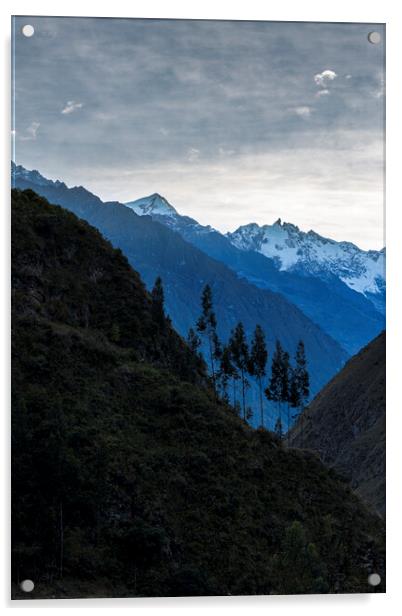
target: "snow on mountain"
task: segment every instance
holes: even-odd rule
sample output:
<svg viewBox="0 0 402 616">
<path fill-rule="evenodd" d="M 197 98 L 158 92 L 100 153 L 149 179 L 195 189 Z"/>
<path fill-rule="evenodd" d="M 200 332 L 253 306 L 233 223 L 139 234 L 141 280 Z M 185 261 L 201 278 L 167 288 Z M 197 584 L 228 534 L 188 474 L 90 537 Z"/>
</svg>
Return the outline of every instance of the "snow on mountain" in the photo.
<svg viewBox="0 0 402 616">
<path fill-rule="evenodd" d="M 39 186 L 65 186 L 65 184 L 57 179 L 55 182 L 46 178 L 40 174 L 37 170 L 33 170 L 29 171 L 20 165 L 16 165 L 12 160 L 11 165 L 11 173 L 12 183 L 14 186 L 16 179 L 23 180 L 28 182 L 32 182 Z"/>
<path fill-rule="evenodd" d="M 274 260 L 280 270 L 305 272 L 323 277 L 329 274 L 334 275 L 355 291 L 364 294 L 382 294 L 385 289 L 385 248 L 379 251 L 372 250 L 366 251 L 360 249 L 351 242 L 339 242 L 321 236 L 313 231 L 303 232 L 294 224 L 283 222 L 279 218 L 274 224 L 261 226 L 254 223 L 239 227 L 236 231 L 226 234 L 234 246 L 245 251 L 256 251 Z"/>
<path fill-rule="evenodd" d="M 137 214 L 141 216 L 143 215 L 158 216 L 166 216 L 170 218 L 175 218 L 178 214 L 174 207 L 170 205 L 168 201 L 158 193 L 155 193 L 151 195 L 129 202 L 125 203 L 126 206 L 131 208 Z"/>
</svg>

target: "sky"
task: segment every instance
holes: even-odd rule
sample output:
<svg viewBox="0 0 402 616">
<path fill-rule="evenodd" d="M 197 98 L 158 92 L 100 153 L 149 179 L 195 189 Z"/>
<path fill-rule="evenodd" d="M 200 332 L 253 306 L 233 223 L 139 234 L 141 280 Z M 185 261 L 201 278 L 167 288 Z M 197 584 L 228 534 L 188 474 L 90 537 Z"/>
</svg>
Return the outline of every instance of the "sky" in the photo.
<svg viewBox="0 0 402 616">
<path fill-rule="evenodd" d="M 16 163 L 73 186 L 81 184 L 105 200 L 130 201 L 158 191 L 180 212 L 225 232 L 251 222 L 270 225 L 278 218 L 335 239 L 351 241 L 365 249 L 380 249 L 384 246 L 383 225 L 385 26 L 378 24 L 352 24 L 29 17 L 17 17 L 14 21 L 13 55 L 14 59 L 13 157 Z M 383 39 L 376 45 L 369 43 L 368 33 L 378 31 Z M 24 37 L 21 28 L 28 23 L 34 26 L 34 36 Z"/>
</svg>

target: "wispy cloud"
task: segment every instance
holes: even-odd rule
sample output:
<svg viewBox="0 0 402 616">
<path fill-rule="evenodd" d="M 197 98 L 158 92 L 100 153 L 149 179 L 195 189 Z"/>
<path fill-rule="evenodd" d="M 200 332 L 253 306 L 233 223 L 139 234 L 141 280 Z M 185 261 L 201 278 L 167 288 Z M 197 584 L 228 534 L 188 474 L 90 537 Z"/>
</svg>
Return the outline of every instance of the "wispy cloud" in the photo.
<svg viewBox="0 0 402 616">
<path fill-rule="evenodd" d="M 318 91 L 317 91 L 315 96 L 318 98 L 328 96 L 330 93 L 331 92 L 327 89 L 322 89 Z"/>
<path fill-rule="evenodd" d="M 314 77 L 315 84 L 321 87 L 325 88 L 329 82 L 333 81 L 337 76 L 336 72 L 330 69 L 326 69 L 320 73 L 315 74 Z"/>
<path fill-rule="evenodd" d="M 200 156 L 200 150 L 192 147 L 187 150 L 187 160 L 190 162 L 194 162 L 198 160 Z"/>
<path fill-rule="evenodd" d="M 305 118 L 309 118 L 312 112 L 312 108 L 308 106 L 298 106 L 292 109 L 293 112 L 300 117 Z"/>
<path fill-rule="evenodd" d="M 62 114 L 70 114 L 83 107 L 83 103 L 79 102 L 72 101 L 68 101 L 65 106 L 61 111 Z"/>
<path fill-rule="evenodd" d="M 31 141 L 36 139 L 38 130 L 40 126 L 40 122 L 32 122 L 27 128 L 24 133 L 20 135 L 19 139 L 22 141 Z"/>
</svg>

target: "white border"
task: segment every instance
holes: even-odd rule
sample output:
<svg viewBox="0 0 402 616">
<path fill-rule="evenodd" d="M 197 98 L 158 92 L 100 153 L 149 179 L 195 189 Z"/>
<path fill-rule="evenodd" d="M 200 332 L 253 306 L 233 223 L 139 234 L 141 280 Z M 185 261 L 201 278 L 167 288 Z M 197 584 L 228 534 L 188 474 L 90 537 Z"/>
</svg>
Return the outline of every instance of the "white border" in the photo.
<svg viewBox="0 0 402 616">
<path fill-rule="evenodd" d="M 4 397 L 2 408 L 3 429 L 1 433 L 3 440 L 1 467 L 6 495 L 1 499 L 1 526 L 3 551 L 0 564 L 1 606 L 19 611 L 28 609 L 64 608 L 78 614 L 85 609 L 93 610 L 106 609 L 111 612 L 117 607 L 135 609 L 136 613 L 163 613 L 169 615 L 184 610 L 196 614 L 205 612 L 239 614 L 249 609 L 258 614 L 266 614 L 268 610 L 303 616 L 326 613 L 360 614 L 377 616 L 390 613 L 401 602 L 398 593 L 402 578 L 401 556 L 402 468 L 401 460 L 402 420 L 401 396 L 398 381 L 402 351 L 402 337 L 399 323 L 402 313 L 401 291 L 402 245 L 401 152 L 402 136 L 400 114 L 402 107 L 402 81 L 399 65 L 402 54 L 402 27 L 401 12 L 395 0 L 358 1 L 354 0 L 337 0 L 331 3 L 311 0 L 284 0 L 273 4 L 259 0 L 251 0 L 234 5 L 232 1 L 205 0 L 195 7 L 184 1 L 148 1 L 144 3 L 117 0 L 101 6 L 82 0 L 70 0 L 66 2 L 4 0 L 2 7 L 2 42 L 4 53 L 1 65 L 3 92 L 1 99 L 5 144 L 1 150 L 1 170 L 4 190 L 0 226 L 3 236 L 0 246 L 2 256 L 1 261 L 2 302 L 1 387 Z M 223 19 L 257 19 L 296 21 L 369 22 L 387 23 L 387 286 L 388 290 L 387 417 L 387 510 L 387 595 L 304 596 L 290 597 L 243 597 L 180 599 L 80 600 L 10 602 L 9 597 L 9 484 L 9 360 L 9 212 L 9 171 L 10 151 L 8 138 L 10 127 L 10 14 L 29 15 L 57 15 Z"/>
</svg>

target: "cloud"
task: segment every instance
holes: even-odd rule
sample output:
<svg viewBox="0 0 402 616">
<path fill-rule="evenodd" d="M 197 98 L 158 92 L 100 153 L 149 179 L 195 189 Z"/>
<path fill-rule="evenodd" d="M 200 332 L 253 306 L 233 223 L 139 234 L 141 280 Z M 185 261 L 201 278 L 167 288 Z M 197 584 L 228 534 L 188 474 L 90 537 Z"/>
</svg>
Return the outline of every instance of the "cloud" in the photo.
<svg viewBox="0 0 402 616">
<path fill-rule="evenodd" d="M 318 98 L 325 96 L 328 96 L 330 93 L 331 92 L 327 89 L 322 89 L 318 91 L 317 91 L 315 96 Z"/>
<path fill-rule="evenodd" d="M 305 118 L 311 117 L 310 116 L 312 111 L 311 107 L 307 106 L 298 106 L 293 109 L 293 112 L 300 117 Z"/>
<path fill-rule="evenodd" d="M 187 160 L 190 162 L 194 162 L 199 159 L 200 154 L 200 150 L 192 147 L 188 149 L 187 154 Z"/>
<path fill-rule="evenodd" d="M 379 75 L 378 79 L 379 83 L 378 88 L 373 92 L 373 96 L 376 98 L 382 98 L 385 94 L 385 80 L 383 75 Z"/>
<path fill-rule="evenodd" d="M 226 149 L 222 147 L 220 147 L 219 146 L 218 151 L 219 156 L 223 157 L 227 156 L 231 156 L 235 154 L 235 150 L 231 149 Z"/>
<path fill-rule="evenodd" d="M 40 122 L 32 122 L 27 128 L 24 134 L 20 136 L 20 140 L 23 141 L 31 141 L 36 139 L 38 130 L 40 126 Z"/>
<path fill-rule="evenodd" d="M 334 80 L 337 76 L 336 72 L 330 69 L 327 69 L 318 74 L 314 75 L 314 80 L 316 84 L 317 85 L 321 87 L 325 88 L 326 86 L 329 82 Z"/>
<path fill-rule="evenodd" d="M 62 114 L 70 114 L 79 109 L 83 107 L 83 104 L 79 102 L 72 101 L 68 101 L 65 106 L 61 111 Z"/>
</svg>

